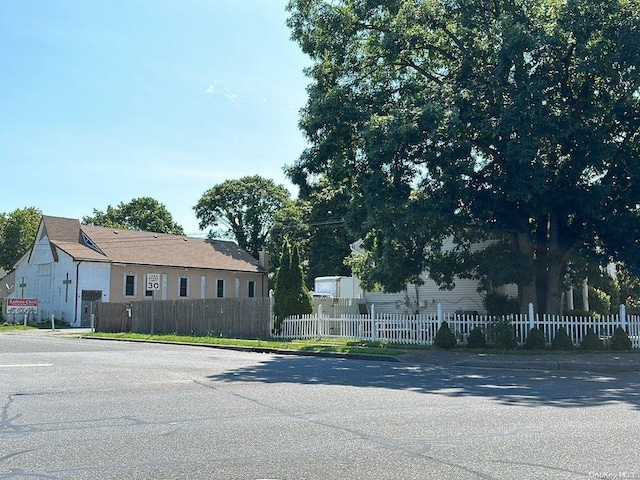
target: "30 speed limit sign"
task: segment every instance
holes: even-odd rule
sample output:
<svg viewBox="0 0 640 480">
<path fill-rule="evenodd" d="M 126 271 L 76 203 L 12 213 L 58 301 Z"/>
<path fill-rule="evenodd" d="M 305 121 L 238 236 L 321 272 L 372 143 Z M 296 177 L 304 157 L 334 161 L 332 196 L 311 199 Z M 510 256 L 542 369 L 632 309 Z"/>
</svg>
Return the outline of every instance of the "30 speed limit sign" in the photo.
<svg viewBox="0 0 640 480">
<path fill-rule="evenodd" d="M 160 274 L 147 273 L 146 278 L 146 289 L 149 290 L 159 290 L 160 288 Z"/>
</svg>

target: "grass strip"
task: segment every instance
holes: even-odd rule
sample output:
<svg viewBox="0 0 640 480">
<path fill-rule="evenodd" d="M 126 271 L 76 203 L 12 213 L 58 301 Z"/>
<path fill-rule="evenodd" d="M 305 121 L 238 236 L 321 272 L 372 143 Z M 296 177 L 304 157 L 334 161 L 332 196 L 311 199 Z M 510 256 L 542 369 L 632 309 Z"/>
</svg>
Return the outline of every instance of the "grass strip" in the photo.
<svg viewBox="0 0 640 480">
<path fill-rule="evenodd" d="M 208 336 L 164 335 L 153 335 L 134 333 L 101 333 L 96 332 L 82 335 L 88 338 L 108 338 L 130 340 L 167 342 L 178 343 L 200 344 L 281 350 L 317 352 L 325 352 L 384 355 L 400 355 L 407 351 L 403 347 L 380 342 L 366 342 L 354 340 L 338 339 L 279 340 L 243 339 Z"/>
</svg>

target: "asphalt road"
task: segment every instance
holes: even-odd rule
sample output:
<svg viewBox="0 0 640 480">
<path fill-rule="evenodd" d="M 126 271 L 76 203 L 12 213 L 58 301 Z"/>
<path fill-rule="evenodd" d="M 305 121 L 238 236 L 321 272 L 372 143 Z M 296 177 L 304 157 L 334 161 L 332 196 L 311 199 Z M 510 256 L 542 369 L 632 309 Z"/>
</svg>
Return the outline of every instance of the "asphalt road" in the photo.
<svg viewBox="0 0 640 480">
<path fill-rule="evenodd" d="M 636 373 L 622 372 L 613 374 L 492 369 L 250 353 L 199 347 L 97 341 L 21 332 L 0 335 L 0 479 L 365 479 L 640 479 L 640 379 Z"/>
</svg>

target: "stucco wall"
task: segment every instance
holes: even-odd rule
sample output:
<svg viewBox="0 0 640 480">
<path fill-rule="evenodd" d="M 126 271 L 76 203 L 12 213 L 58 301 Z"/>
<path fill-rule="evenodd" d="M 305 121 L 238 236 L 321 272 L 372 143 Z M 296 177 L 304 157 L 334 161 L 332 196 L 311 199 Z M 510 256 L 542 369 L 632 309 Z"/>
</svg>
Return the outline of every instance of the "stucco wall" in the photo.
<svg viewBox="0 0 640 480">
<path fill-rule="evenodd" d="M 110 301 L 117 303 L 152 298 L 145 296 L 146 288 L 145 277 L 147 273 L 155 273 L 160 274 L 161 283 L 160 290 L 156 292 L 156 299 L 174 300 L 181 298 L 199 299 L 204 298 L 215 298 L 217 294 L 217 280 L 221 278 L 224 282 L 224 298 L 248 298 L 248 284 L 250 280 L 255 281 L 255 297 L 267 296 L 268 288 L 266 275 L 241 272 L 232 272 L 203 269 L 194 269 L 112 264 L 110 286 Z M 127 275 L 135 275 L 135 296 L 125 296 L 125 279 Z M 179 297 L 180 278 L 188 278 L 188 297 Z M 203 284 L 202 276 L 205 280 Z"/>
</svg>

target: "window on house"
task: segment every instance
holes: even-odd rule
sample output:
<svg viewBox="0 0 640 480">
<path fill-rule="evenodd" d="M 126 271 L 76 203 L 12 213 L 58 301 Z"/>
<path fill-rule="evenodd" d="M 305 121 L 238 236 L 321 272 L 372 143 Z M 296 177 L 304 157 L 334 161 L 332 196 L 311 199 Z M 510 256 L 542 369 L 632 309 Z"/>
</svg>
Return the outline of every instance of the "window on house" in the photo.
<svg viewBox="0 0 640 480">
<path fill-rule="evenodd" d="M 124 289 L 124 296 L 129 297 L 136 297 L 136 274 L 125 274 Z"/>
<path fill-rule="evenodd" d="M 256 282 L 252 280 L 251 279 L 248 283 L 248 297 L 252 298 L 256 296 L 255 293 Z"/>
<path fill-rule="evenodd" d="M 223 298 L 224 296 L 224 281 L 223 279 L 219 279 L 217 280 L 216 289 L 216 296 L 219 298 Z"/>
<path fill-rule="evenodd" d="M 180 278 L 179 287 L 179 297 L 187 297 L 189 296 L 188 287 L 188 277 L 182 277 Z"/>
</svg>

